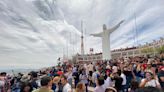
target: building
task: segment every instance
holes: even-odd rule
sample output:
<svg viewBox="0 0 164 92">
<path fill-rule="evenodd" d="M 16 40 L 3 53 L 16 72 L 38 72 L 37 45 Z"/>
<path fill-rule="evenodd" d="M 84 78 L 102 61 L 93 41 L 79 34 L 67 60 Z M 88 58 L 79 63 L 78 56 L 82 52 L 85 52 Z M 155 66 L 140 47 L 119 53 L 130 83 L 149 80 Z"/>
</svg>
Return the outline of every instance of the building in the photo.
<svg viewBox="0 0 164 92">
<path fill-rule="evenodd" d="M 154 56 L 157 55 L 157 51 L 155 49 L 160 47 L 163 46 L 164 46 L 164 38 L 160 38 L 160 40 L 154 40 L 153 42 L 144 44 L 145 45 L 140 45 L 136 47 L 130 47 L 112 50 L 111 53 L 113 59 L 121 57 L 128 57 L 143 56 L 150 55 Z M 88 62 L 93 61 L 97 62 L 102 61 L 102 53 L 93 53 L 89 54 L 85 54 L 83 55 L 77 54 L 74 56 L 74 60 L 77 62 Z M 150 51 L 145 52 L 143 51 L 148 50 Z"/>
<path fill-rule="evenodd" d="M 140 45 L 136 47 L 133 47 L 121 49 L 117 49 L 112 51 L 112 58 L 123 57 L 131 57 L 140 56 L 151 55 L 155 56 L 157 53 L 156 48 L 158 48 L 162 46 L 164 46 L 164 39 L 162 38 L 159 39 L 161 40 L 154 40 L 153 42 L 144 44 L 145 45 Z"/>
<path fill-rule="evenodd" d="M 87 54 L 83 55 L 77 54 L 74 58 L 76 62 L 89 62 L 93 61 L 97 62 L 102 61 L 102 53 L 96 53 L 94 54 Z"/>
</svg>

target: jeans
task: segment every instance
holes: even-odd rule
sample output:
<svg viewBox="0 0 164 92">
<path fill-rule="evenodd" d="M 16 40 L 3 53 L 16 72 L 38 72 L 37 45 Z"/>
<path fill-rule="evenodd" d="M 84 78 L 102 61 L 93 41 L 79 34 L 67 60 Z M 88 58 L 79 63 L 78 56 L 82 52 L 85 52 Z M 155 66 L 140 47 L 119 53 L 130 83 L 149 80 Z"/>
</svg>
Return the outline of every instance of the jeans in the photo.
<svg viewBox="0 0 164 92">
<path fill-rule="evenodd" d="M 75 89 L 78 83 L 80 81 L 78 80 L 73 81 L 75 82 Z"/>
<path fill-rule="evenodd" d="M 127 92 L 126 85 L 122 85 L 122 89 L 121 87 L 122 92 Z"/>
<path fill-rule="evenodd" d="M 71 78 L 67 80 L 69 81 L 68 82 L 71 86 L 72 89 L 72 78 Z"/>
<path fill-rule="evenodd" d="M 86 92 L 88 92 L 88 84 L 85 84 L 86 88 Z"/>
</svg>

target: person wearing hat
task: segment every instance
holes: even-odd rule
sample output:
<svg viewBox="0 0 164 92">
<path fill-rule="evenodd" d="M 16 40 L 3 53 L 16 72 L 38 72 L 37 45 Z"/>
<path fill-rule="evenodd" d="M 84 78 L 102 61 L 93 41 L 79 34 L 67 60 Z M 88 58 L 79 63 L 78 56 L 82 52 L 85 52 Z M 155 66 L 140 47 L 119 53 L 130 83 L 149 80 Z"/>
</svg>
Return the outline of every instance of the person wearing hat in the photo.
<svg viewBox="0 0 164 92">
<path fill-rule="evenodd" d="M 154 87 L 161 88 L 159 81 L 157 80 L 153 74 L 154 73 L 150 70 L 147 70 L 145 73 L 145 78 L 141 80 L 141 82 L 139 86 L 142 87 L 148 87 L 149 86 Z"/>
<path fill-rule="evenodd" d="M 63 90 L 60 80 L 60 76 L 57 76 L 53 78 L 52 90 L 54 90 L 54 92 L 62 92 L 62 88 Z"/>
<path fill-rule="evenodd" d="M 105 92 L 117 92 L 117 90 L 116 89 L 112 87 L 107 87 L 109 88 L 106 88 Z"/>
</svg>

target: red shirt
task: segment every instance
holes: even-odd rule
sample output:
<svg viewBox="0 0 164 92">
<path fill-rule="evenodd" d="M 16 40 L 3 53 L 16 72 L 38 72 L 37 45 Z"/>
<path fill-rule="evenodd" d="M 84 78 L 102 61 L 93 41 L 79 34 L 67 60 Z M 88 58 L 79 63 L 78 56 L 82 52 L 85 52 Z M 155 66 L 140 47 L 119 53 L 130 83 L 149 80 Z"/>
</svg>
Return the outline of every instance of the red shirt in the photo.
<svg viewBox="0 0 164 92">
<path fill-rule="evenodd" d="M 59 75 L 63 75 L 63 72 L 62 71 L 58 71 L 57 74 Z"/>
</svg>

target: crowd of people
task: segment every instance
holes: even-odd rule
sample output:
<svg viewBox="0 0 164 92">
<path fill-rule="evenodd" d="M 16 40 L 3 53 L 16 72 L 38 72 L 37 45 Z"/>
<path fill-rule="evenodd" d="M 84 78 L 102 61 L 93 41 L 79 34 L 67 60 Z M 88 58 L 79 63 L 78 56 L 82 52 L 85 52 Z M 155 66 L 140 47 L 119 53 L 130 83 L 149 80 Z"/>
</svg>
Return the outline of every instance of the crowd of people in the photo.
<svg viewBox="0 0 164 92">
<path fill-rule="evenodd" d="M 164 88 L 164 55 L 163 53 L 158 57 L 143 57 L 145 56 L 130 57 L 114 59 L 109 61 L 102 61 L 98 62 L 90 61 L 92 62 L 87 62 L 67 63 L 69 62 L 61 64 L 58 65 L 53 67 L 38 71 L 33 71 L 27 74 L 22 74 L 20 73 L 16 76 L 11 76 L 7 74 L 4 72 L 0 73 L 0 92 L 91 92 L 90 88 L 93 88 L 93 92 L 163 92 Z"/>
</svg>

